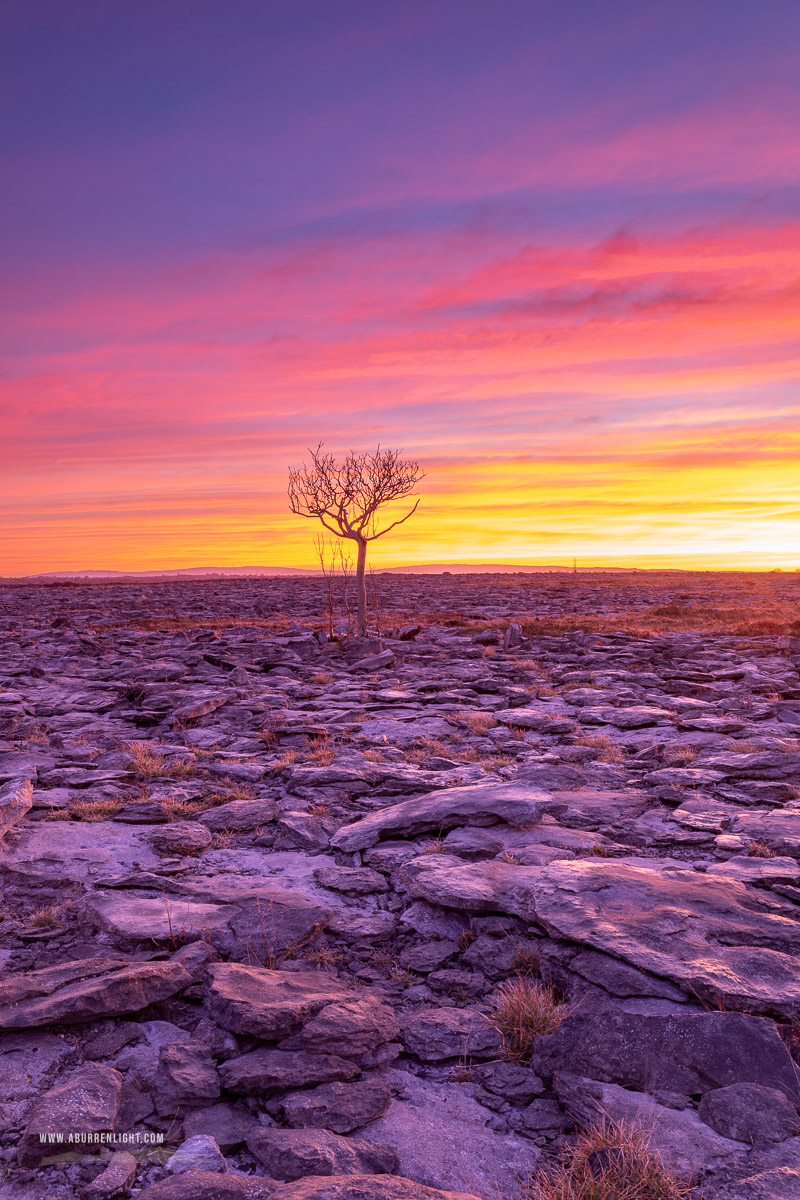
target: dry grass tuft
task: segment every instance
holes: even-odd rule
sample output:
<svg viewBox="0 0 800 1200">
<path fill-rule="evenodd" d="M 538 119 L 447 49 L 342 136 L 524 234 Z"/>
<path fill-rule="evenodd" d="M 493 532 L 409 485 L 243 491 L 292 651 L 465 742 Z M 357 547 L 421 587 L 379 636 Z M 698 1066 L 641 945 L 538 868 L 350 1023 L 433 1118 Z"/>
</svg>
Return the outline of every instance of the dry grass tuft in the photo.
<svg viewBox="0 0 800 1200">
<path fill-rule="evenodd" d="M 38 931 L 58 928 L 61 924 L 61 918 L 59 909 L 56 905 L 52 904 L 37 908 L 27 915 L 25 919 L 25 924 L 27 928 Z"/>
<path fill-rule="evenodd" d="M 213 836 L 210 848 L 215 850 L 220 849 L 228 849 L 232 844 L 236 836 L 236 832 L 228 829 L 221 829 Z"/>
<path fill-rule="evenodd" d="M 421 851 L 422 855 L 431 855 L 444 853 L 444 839 L 440 836 L 425 843 Z"/>
<path fill-rule="evenodd" d="M 698 758 L 698 748 L 688 745 L 676 746 L 668 752 L 668 761 L 673 764 L 687 764 L 694 761 Z"/>
<path fill-rule="evenodd" d="M 177 759 L 171 761 L 156 751 L 147 742 L 132 742 L 127 745 L 127 750 L 131 755 L 135 772 L 140 778 L 147 779 L 168 777 L 175 779 L 192 777 L 196 770 L 196 765 L 194 761 Z"/>
<path fill-rule="evenodd" d="M 491 713 L 480 710 L 478 711 L 466 711 L 458 714 L 458 720 L 464 724 L 474 736 L 483 736 L 498 725 L 498 721 Z"/>
<path fill-rule="evenodd" d="M 651 1149 L 648 1132 L 624 1122 L 616 1122 L 606 1119 L 583 1132 L 559 1165 L 543 1167 L 527 1186 L 520 1200 L 686 1200 L 691 1189 L 667 1169 L 660 1155 Z"/>
<path fill-rule="evenodd" d="M 624 761 L 624 754 L 622 748 L 614 742 L 608 734 L 598 734 L 578 733 L 573 738 L 573 744 L 589 747 L 598 750 L 598 760 L 611 763 L 620 763 Z"/>
<path fill-rule="evenodd" d="M 529 1063 L 536 1038 L 556 1031 L 565 1017 L 573 1011 L 572 1006 L 564 1002 L 555 987 L 521 976 L 503 983 L 497 989 L 493 1012 L 489 1020 L 502 1036 L 504 1044 L 504 1055 L 507 1060 L 525 1064 Z"/>
<path fill-rule="evenodd" d="M 513 970 L 521 975 L 538 975 L 540 967 L 540 956 L 537 947 L 521 947 L 517 946 L 515 953 L 515 957 L 513 965 Z"/>
<path fill-rule="evenodd" d="M 91 822 L 100 822 L 112 819 L 123 807 L 123 801 L 112 799 L 102 799 L 98 800 L 72 800 L 65 811 L 67 818 Z"/>
<path fill-rule="evenodd" d="M 746 852 L 749 857 L 763 858 L 767 859 L 776 857 L 776 851 L 763 839 L 756 839 L 748 843 Z"/>
<path fill-rule="evenodd" d="M 306 755 L 306 761 L 318 766 L 328 766 L 335 760 L 337 751 L 333 742 L 328 736 L 322 736 L 312 740 L 309 751 Z"/>
</svg>

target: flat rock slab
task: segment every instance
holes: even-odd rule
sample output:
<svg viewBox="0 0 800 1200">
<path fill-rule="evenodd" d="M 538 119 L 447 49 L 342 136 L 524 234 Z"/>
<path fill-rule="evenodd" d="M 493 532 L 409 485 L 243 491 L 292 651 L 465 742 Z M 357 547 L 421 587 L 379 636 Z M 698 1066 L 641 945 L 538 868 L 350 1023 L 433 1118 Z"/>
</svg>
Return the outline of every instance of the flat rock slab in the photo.
<svg viewBox="0 0 800 1200">
<path fill-rule="evenodd" d="M 426 855 L 414 859 L 400 867 L 399 878 L 411 896 L 436 905 L 472 913 L 499 912 L 512 914 L 531 921 L 535 920 L 534 886 L 544 868 L 537 866 L 524 866 L 493 860 L 465 864 L 461 858 L 445 855 Z"/>
<path fill-rule="evenodd" d="M 638 790 L 607 790 L 581 788 L 571 791 L 552 791 L 552 797 L 559 821 L 571 829 L 594 830 L 634 820 L 645 812 L 653 803 L 648 795 Z"/>
<path fill-rule="evenodd" d="M 651 726 L 672 724 L 673 714 L 667 710 L 648 706 L 636 706 L 627 708 L 601 707 L 584 707 L 578 717 L 580 723 L 595 725 L 611 725 L 620 729 L 636 729 Z"/>
<path fill-rule="evenodd" d="M 52 1023 L 75 1023 L 135 1012 L 175 994 L 191 984 L 191 976 L 184 966 L 177 962 L 151 962 L 126 964 L 86 979 L 95 964 L 92 960 L 81 960 L 61 967 L 7 977 L 0 985 L 0 1028 L 9 1029 L 31 1028 Z M 64 970 L 68 967 L 73 968 L 71 975 Z"/>
<path fill-rule="evenodd" d="M 161 861 L 143 837 L 141 828 L 110 822 L 58 821 L 36 824 L 23 831 L 13 849 L 0 856 L 0 870 L 22 877 L 28 882 L 46 885 L 85 881 L 112 867 L 116 869 L 154 869 Z"/>
<path fill-rule="evenodd" d="M 688 995 L 732 1008 L 790 1018 L 800 1013 L 800 985 L 796 957 L 800 950 L 800 924 L 775 909 L 769 900 L 734 879 L 674 869 L 652 869 L 620 860 L 556 862 L 542 869 L 533 889 L 536 918 L 553 934 L 605 952 L 679 985 Z"/>
<path fill-rule="evenodd" d="M 482 826 L 504 822 L 515 828 L 523 828 L 537 823 L 550 807 L 550 797 L 540 790 L 520 784 L 489 784 L 452 788 L 406 800 L 364 818 L 339 830 L 330 843 L 335 849 L 353 851 L 374 846 L 381 838 L 399 835 L 411 837 L 433 830 L 443 832 L 457 826 L 473 825 Z"/>
<path fill-rule="evenodd" d="M 335 978 L 322 972 L 287 972 L 228 963 L 212 966 L 208 1003 L 214 1019 L 230 1032 L 248 1034 L 266 1040 L 277 1040 L 293 1033 L 327 1005 L 338 1001 L 352 998 L 352 990 Z"/>
<path fill-rule="evenodd" d="M 496 1133 L 488 1127 L 489 1112 L 472 1098 L 470 1085 L 425 1081 L 403 1072 L 391 1072 L 391 1081 L 401 1084 L 401 1095 L 393 1100 L 386 1114 L 370 1125 L 366 1132 L 369 1138 L 395 1147 L 399 1156 L 399 1171 L 428 1186 L 459 1191 L 467 1188 L 497 1200 L 515 1200 L 519 1195 L 519 1181 L 535 1171 L 539 1152 L 530 1142 Z"/>
<path fill-rule="evenodd" d="M 374 745 L 384 745 L 404 747 L 410 746 L 419 739 L 424 738 L 437 739 L 450 736 L 454 730 L 454 725 L 440 717 L 425 717 L 402 720 L 391 717 L 366 720 L 362 723 L 359 736 Z"/>
<path fill-rule="evenodd" d="M 319 1129 L 288 1129 L 259 1127 L 248 1137 L 248 1148 L 269 1172 L 272 1177 L 288 1182 L 311 1175 L 390 1174 L 397 1169 L 397 1154 L 391 1147 L 378 1145 L 357 1136 L 346 1138 L 327 1130 Z"/>
<path fill-rule="evenodd" d="M 200 903 L 185 898 L 165 895 L 159 898 L 147 898 L 116 893 L 93 892 L 82 902 L 82 908 L 93 925 L 123 940 L 148 943 L 172 939 L 193 940 L 213 929 L 227 928 L 232 915 L 239 911 L 232 906 Z"/>
<path fill-rule="evenodd" d="M 38 1098 L 34 1105 L 18 1151 L 18 1160 L 21 1166 L 33 1166 L 49 1155 L 64 1153 L 58 1144 L 49 1143 L 47 1137 L 88 1135 L 101 1132 L 110 1133 L 118 1128 L 123 1076 L 111 1067 L 91 1062 L 80 1067 Z M 79 1142 L 65 1145 L 67 1151 L 81 1148 Z"/>
<path fill-rule="evenodd" d="M 687 1098 L 736 1083 L 756 1083 L 778 1088 L 795 1103 L 800 1102 L 800 1085 L 794 1063 L 772 1020 L 733 1012 L 678 1012 L 659 1014 L 605 1011 L 595 1014 L 578 1012 L 566 1018 L 556 1033 L 536 1038 L 533 1063 L 534 1070 L 547 1078 L 564 1071 L 645 1091 Z"/>
<path fill-rule="evenodd" d="M 649 1095 L 629 1091 L 618 1085 L 579 1079 L 573 1076 L 563 1076 L 555 1081 L 556 1091 L 562 1103 L 581 1125 L 589 1125 L 603 1119 L 630 1125 L 644 1132 L 652 1149 L 661 1156 L 667 1168 L 682 1178 L 699 1178 L 710 1167 L 717 1167 L 747 1155 L 749 1145 L 721 1136 L 701 1120 L 696 1111 L 690 1108 L 677 1109 L 660 1104 Z"/>
<path fill-rule="evenodd" d="M 351 1175 L 353 1176 L 310 1177 L 280 1186 L 272 1194 L 272 1200 L 481 1200 L 473 1193 L 456 1192 L 427 1187 L 413 1180 L 389 1175 Z M 140 1193 L 140 1200 L 171 1200 L 171 1198 Z M 205 1200 L 204 1194 L 199 1194 L 191 1200 Z M 220 1200 L 227 1199 L 220 1194 Z"/>
<path fill-rule="evenodd" d="M 12 780 L 0 787 L 0 839 L 21 820 L 32 807 L 33 787 L 30 779 L 17 779 Z"/>
<path fill-rule="evenodd" d="M 191 1170 L 161 1181 L 139 1192 L 136 1200 L 268 1200 L 275 1195 L 276 1182 L 267 1178 L 243 1176 L 196 1170 Z"/>
</svg>

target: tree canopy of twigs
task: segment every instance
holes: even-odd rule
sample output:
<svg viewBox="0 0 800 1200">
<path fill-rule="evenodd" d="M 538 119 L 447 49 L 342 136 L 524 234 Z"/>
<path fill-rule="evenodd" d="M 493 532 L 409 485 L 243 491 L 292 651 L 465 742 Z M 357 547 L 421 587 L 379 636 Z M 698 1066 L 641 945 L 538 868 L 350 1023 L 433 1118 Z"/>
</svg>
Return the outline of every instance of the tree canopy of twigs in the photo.
<svg viewBox="0 0 800 1200">
<path fill-rule="evenodd" d="M 309 450 L 311 461 L 289 471 L 288 496 L 291 511 L 297 515 L 318 519 L 327 530 L 338 537 L 355 541 L 358 548 L 356 572 L 359 635 L 366 634 L 366 602 L 365 569 L 367 544 L 389 532 L 410 518 L 418 507 L 419 499 L 404 513 L 381 526 L 381 510 L 393 502 L 411 496 L 423 476 L 418 462 L 401 458 L 401 451 L 377 448 L 374 453 L 350 451 L 340 461 L 324 450 L 321 442 L 315 450 Z"/>
</svg>

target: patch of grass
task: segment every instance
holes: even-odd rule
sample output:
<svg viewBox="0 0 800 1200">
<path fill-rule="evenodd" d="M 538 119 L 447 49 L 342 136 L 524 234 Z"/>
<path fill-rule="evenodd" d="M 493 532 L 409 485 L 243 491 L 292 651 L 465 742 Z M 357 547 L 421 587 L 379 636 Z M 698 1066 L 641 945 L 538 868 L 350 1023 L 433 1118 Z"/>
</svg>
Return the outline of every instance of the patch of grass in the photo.
<svg viewBox="0 0 800 1200">
<path fill-rule="evenodd" d="M 170 822 L 184 820 L 196 815 L 212 806 L 202 800 L 191 801 L 172 797 L 166 797 L 161 801 L 167 813 Z"/>
<path fill-rule="evenodd" d="M 498 861 L 502 862 L 509 865 L 521 865 L 521 861 L 519 857 L 511 851 L 505 850 L 498 857 Z"/>
<path fill-rule="evenodd" d="M 484 771 L 488 772 L 501 770 L 514 764 L 517 760 L 511 756 L 499 754 L 491 756 L 484 764 Z"/>
<path fill-rule="evenodd" d="M 755 839 L 748 843 L 746 850 L 746 854 L 750 857 L 767 859 L 776 857 L 776 851 L 763 839 Z"/>
<path fill-rule="evenodd" d="M 222 849 L 228 849 L 232 844 L 236 835 L 235 831 L 227 829 L 221 829 L 213 836 L 210 848 L 215 850 Z"/>
<path fill-rule="evenodd" d="M 97 800 L 73 800 L 64 811 L 68 819 L 79 820 L 90 822 L 100 822 L 112 819 L 124 806 L 123 801 L 114 799 L 99 799 Z"/>
<path fill-rule="evenodd" d="M 648 1132 L 629 1123 L 605 1120 L 581 1133 L 575 1144 L 568 1149 L 559 1164 L 546 1166 L 529 1182 L 520 1200 L 686 1200 L 691 1188 L 667 1169 L 660 1155 L 651 1149 Z"/>
<path fill-rule="evenodd" d="M 127 747 L 133 761 L 133 767 L 137 775 L 142 779 L 163 778 L 167 777 L 175 779 L 192 777 L 196 770 L 196 765 L 194 761 L 181 759 L 169 760 L 163 755 L 157 752 L 147 742 L 130 742 Z"/>
<path fill-rule="evenodd" d="M 311 682 L 321 686 L 325 686 L 330 684 L 334 681 L 334 677 L 332 674 L 325 672 L 319 672 L 311 675 Z"/>
<path fill-rule="evenodd" d="M 346 955 L 341 949 L 329 947 L 321 947 L 307 950 L 303 956 L 304 959 L 314 964 L 317 969 L 333 969 L 343 965 L 346 960 Z"/>
<path fill-rule="evenodd" d="M 674 747 L 669 753 L 669 762 L 673 764 L 687 764 L 696 760 L 698 756 L 698 751 L 696 747 L 687 745 Z"/>
<path fill-rule="evenodd" d="M 298 750 L 287 750 L 277 759 L 273 765 L 273 769 L 277 772 L 282 772 L 287 770 L 297 763 L 300 756 Z"/>
<path fill-rule="evenodd" d="M 306 761 L 318 766 L 328 766 L 335 760 L 337 751 L 333 742 L 328 736 L 322 736 L 313 739 L 310 744 L 310 748 L 305 757 Z"/>
<path fill-rule="evenodd" d="M 363 757 L 368 761 L 378 763 L 385 761 L 384 753 L 379 749 L 369 749 L 363 752 Z"/>
<path fill-rule="evenodd" d="M 534 947 L 517 946 L 515 953 L 515 958 L 512 968 L 518 975 L 538 975 L 540 967 L 540 957 L 538 949 Z"/>
<path fill-rule="evenodd" d="M 38 931 L 58 928 L 61 924 L 61 919 L 59 907 L 53 904 L 37 908 L 27 915 L 25 919 L 25 926 L 30 929 Z"/>
<path fill-rule="evenodd" d="M 444 840 L 441 836 L 426 842 L 423 847 L 421 853 L 424 855 L 444 854 Z"/>
<path fill-rule="evenodd" d="M 502 1036 L 504 1047 L 504 1056 L 507 1060 L 525 1064 L 530 1063 L 536 1037 L 554 1033 L 573 1008 L 562 999 L 554 986 L 536 982 L 519 974 L 515 979 L 506 981 L 498 987 L 494 1002 L 494 1008 L 489 1020 Z"/>
<path fill-rule="evenodd" d="M 624 759 L 624 754 L 620 746 L 616 744 L 608 734 L 597 734 L 579 733 L 573 736 L 573 744 L 589 747 L 598 750 L 598 760 L 611 763 L 622 763 Z"/>
<path fill-rule="evenodd" d="M 484 736 L 492 729 L 499 725 L 497 720 L 491 713 L 481 710 L 476 711 L 466 711 L 458 714 L 458 720 L 466 726 L 473 735 L 480 736 Z"/>
</svg>

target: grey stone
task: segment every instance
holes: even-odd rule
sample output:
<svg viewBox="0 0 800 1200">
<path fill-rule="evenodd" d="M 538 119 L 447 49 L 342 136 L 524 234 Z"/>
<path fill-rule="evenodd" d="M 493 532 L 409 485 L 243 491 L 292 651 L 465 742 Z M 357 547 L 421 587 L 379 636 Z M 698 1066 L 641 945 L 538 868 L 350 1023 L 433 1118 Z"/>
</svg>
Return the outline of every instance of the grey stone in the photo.
<svg viewBox="0 0 800 1200">
<path fill-rule="evenodd" d="M 234 1033 L 248 1034 L 267 1040 L 278 1040 L 296 1031 L 328 1004 L 351 998 L 350 989 L 332 976 L 319 972 L 287 972 L 228 963 L 212 965 L 208 1004 L 211 1014 L 218 1024 Z"/>
<path fill-rule="evenodd" d="M 312 1127 L 329 1129 L 340 1134 L 351 1132 L 373 1121 L 385 1112 L 391 1100 L 391 1093 L 383 1079 L 372 1077 L 353 1083 L 333 1083 L 325 1084 L 307 1091 L 290 1093 L 281 1100 L 281 1109 L 286 1123 L 293 1127 Z"/>
<path fill-rule="evenodd" d="M 481 1013 L 468 1009 L 444 1008 L 431 1008 L 410 1013 L 401 1020 L 401 1039 L 406 1049 L 424 1061 L 434 1062 L 452 1058 L 496 1057 L 502 1049 L 502 1040 L 497 1031 Z"/>
<path fill-rule="evenodd" d="M 215 1172 L 225 1172 L 227 1168 L 226 1160 L 215 1140 L 210 1135 L 196 1135 L 185 1140 L 166 1162 L 166 1169 L 173 1174 L 179 1174 L 192 1170 Z"/>
<path fill-rule="evenodd" d="M 546 1078 L 565 1071 L 650 1092 L 676 1094 L 686 1098 L 737 1082 L 759 1083 L 778 1088 L 791 1100 L 800 1100 L 800 1087 L 792 1060 L 773 1023 L 765 1018 L 730 1012 L 678 1012 L 650 1014 L 624 1012 L 611 1010 L 592 1013 L 577 1013 L 567 1016 L 556 1033 L 536 1038 L 532 1067 Z"/>
<path fill-rule="evenodd" d="M 118 1128 L 123 1080 L 119 1072 L 108 1066 L 92 1063 L 78 1068 L 40 1097 L 35 1103 L 18 1149 L 18 1161 L 21 1166 L 32 1166 L 49 1156 L 82 1147 L 86 1138 L 86 1144 L 95 1145 L 91 1135 L 114 1132 Z M 59 1143 L 54 1139 L 71 1134 L 76 1141 Z"/>
<path fill-rule="evenodd" d="M 348 851 L 364 849 L 376 845 L 381 838 L 401 833 L 407 836 L 415 836 L 429 831 L 444 832 L 456 826 L 473 825 L 489 825 L 499 822 L 505 822 L 515 828 L 524 828 L 539 821 L 550 806 L 550 798 L 545 794 L 524 784 L 489 784 L 452 788 L 407 800 L 375 813 L 339 830 L 330 843 L 336 848 Z"/>
<path fill-rule="evenodd" d="M 324 1129 L 301 1129 L 259 1128 L 248 1137 L 248 1148 L 274 1179 L 292 1181 L 309 1175 L 322 1176 L 381 1173 L 390 1174 L 397 1170 L 398 1156 L 394 1149 L 357 1137 L 343 1137 Z"/>
<path fill-rule="evenodd" d="M 308 1085 L 350 1080 L 359 1074 L 359 1067 L 337 1055 L 326 1053 L 311 1053 L 295 1050 L 290 1051 L 268 1048 L 260 1048 L 221 1064 L 220 1073 L 224 1087 L 229 1091 L 243 1095 L 266 1095 Z"/>
<path fill-rule="evenodd" d="M 783 1091 L 756 1083 L 742 1082 L 706 1092 L 698 1106 L 699 1118 L 722 1136 L 759 1147 L 783 1141 L 798 1134 L 800 1130 L 796 1103 L 790 1102 Z"/>
<path fill-rule="evenodd" d="M 33 792 L 31 779 L 13 779 L 0 786 L 0 839 L 25 816 L 32 806 L 33 800 Z"/>
</svg>

